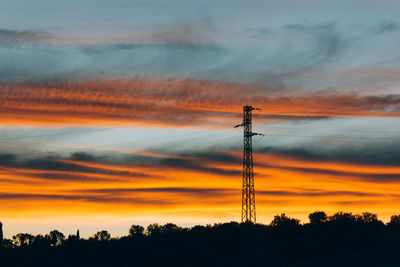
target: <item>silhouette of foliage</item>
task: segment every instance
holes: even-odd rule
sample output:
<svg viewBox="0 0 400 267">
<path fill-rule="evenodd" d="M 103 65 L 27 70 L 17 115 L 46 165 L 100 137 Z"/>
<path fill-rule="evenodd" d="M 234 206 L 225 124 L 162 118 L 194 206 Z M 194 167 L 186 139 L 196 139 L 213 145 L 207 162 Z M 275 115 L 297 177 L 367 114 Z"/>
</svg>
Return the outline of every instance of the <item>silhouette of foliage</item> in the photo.
<svg viewBox="0 0 400 267">
<path fill-rule="evenodd" d="M 310 214 L 309 215 L 310 224 L 318 224 L 325 223 L 327 221 L 328 217 L 326 213 L 322 211 L 317 211 Z"/>
<path fill-rule="evenodd" d="M 51 241 L 46 234 L 46 236 L 40 235 L 35 236 L 32 245 L 36 247 L 47 247 L 51 245 Z"/>
<path fill-rule="evenodd" d="M 356 221 L 356 216 L 351 213 L 339 212 L 329 217 L 329 221 L 336 224 L 354 224 Z"/>
<path fill-rule="evenodd" d="M 391 234 L 391 241 L 396 243 L 400 235 L 400 215 L 392 215 L 390 221 L 387 225 L 388 230 Z"/>
<path fill-rule="evenodd" d="M 397 257 L 400 246 L 400 215 L 393 215 L 387 225 L 379 220 L 376 214 L 370 213 L 355 214 L 344 212 L 339 212 L 329 216 L 324 211 L 316 211 L 309 215 L 310 222 L 301 224 L 299 220 L 289 217 L 285 214 L 276 215 L 270 224 L 236 223 L 238 222 L 220 223 L 212 225 L 197 225 L 190 228 L 183 228 L 171 223 L 163 224 L 149 224 L 145 230 L 143 226 L 131 225 L 128 236 L 112 238 L 109 232 L 103 229 L 88 239 L 81 239 L 79 231 L 65 239 L 64 233 L 54 230 L 44 236 L 21 233 L 14 236 L 12 240 L 3 239 L 3 247 L 0 251 L 0 266 L 56 266 L 144 266 L 313 266 L 399 266 Z"/>
<path fill-rule="evenodd" d="M 392 215 L 389 224 L 388 222 L 388 226 L 395 228 L 400 228 L 400 215 Z"/>
<path fill-rule="evenodd" d="M 66 241 L 70 243 L 73 242 L 79 241 L 80 239 L 80 234 L 78 229 L 76 235 L 69 235 Z"/>
<path fill-rule="evenodd" d="M 0 221 L 0 248 L 3 247 L 3 233 L 2 224 Z"/>
<path fill-rule="evenodd" d="M 3 248 L 13 248 L 14 246 L 13 241 L 10 239 L 3 238 L 3 244 L 2 242 Z"/>
<path fill-rule="evenodd" d="M 372 224 L 379 223 L 379 221 L 376 214 L 374 214 L 367 212 L 365 212 L 360 215 L 356 215 L 356 219 L 361 222 L 363 223 Z"/>
<path fill-rule="evenodd" d="M 168 223 L 160 227 L 161 231 L 161 233 L 166 234 L 177 232 L 182 230 L 182 228 L 181 228 L 176 225 L 171 223 Z"/>
<path fill-rule="evenodd" d="M 293 218 L 288 217 L 285 213 L 280 214 L 282 215 L 276 215 L 272 221 L 270 225 L 273 227 L 280 228 L 291 228 L 300 226 L 300 220 Z"/>
<path fill-rule="evenodd" d="M 51 246 L 56 246 L 60 245 L 64 242 L 65 238 L 64 234 L 57 230 L 52 230 L 47 236 L 46 234 L 46 238 L 50 241 Z"/>
<path fill-rule="evenodd" d="M 25 246 L 29 246 L 33 244 L 35 238 L 33 235 L 26 233 L 20 233 L 14 236 L 13 237 L 13 242 L 15 246 L 21 247 Z"/>
<path fill-rule="evenodd" d="M 143 227 L 139 225 L 132 225 L 129 230 L 129 235 L 132 237 L 140 237 L 144 235 L 144 227 Z"/>
<path fill-rule="evenodd" d="M 147 235 L 152 236 L 156 236 L 162 233 L 162 230 L 160 225 L 156 223 L 148 225 L 147 229 L 146 230 Z"/>
<path fill-rule="evenodd" d="M 109 241 L 111 238 L 111 236 L 108 231 L 104 230 L 98 232 L 90 239 L 97 241 Z"/>
</svg>

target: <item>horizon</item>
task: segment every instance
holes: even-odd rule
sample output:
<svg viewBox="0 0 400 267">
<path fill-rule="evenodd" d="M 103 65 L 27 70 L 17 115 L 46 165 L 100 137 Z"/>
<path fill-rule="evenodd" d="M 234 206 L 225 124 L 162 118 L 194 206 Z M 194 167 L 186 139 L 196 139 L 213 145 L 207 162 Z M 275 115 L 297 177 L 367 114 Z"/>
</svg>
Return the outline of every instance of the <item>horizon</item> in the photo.
<svg viewBox="0 0 400 267">
<path fill-rule="evenodd" d="M 45 233 L 57 229 L 68 234 L 80 229 L 83 236 L 90 236 L 103 227 L 114 236 L 126 234 L 131 224 L 172 223 L 183 226 L 240 220 L 241 202 L 243 131 L 233 127 L 242 122 L 242 105 L 250 105 L 263 109 L 253 112 L 253 130 L 266 136 L 253 136 L 256 214 L 258 222 L 270 222 L 275 215 L 283 213 L 305 222 L 309 213 L 319 210 L 332 214 L 341 210 L 358 214 L 366 211 L 377 214 L 382 221 L 388 222 L 391 215 L 397 214 L 400 203 L 400 116 L 400 51 L 397 46 L 400 41 L 400 2 L 392 0 L 338 1 L 305 0 L 299 3 L 288 0 L 277 1 L 241 0 L 228 1 L 90 0 L 51 1 L 3 0 L 0 17 L 0 217 L 6 238 L 21 232 Z"/>
<path fill-rule="evenodd" d="M 88 227 L 76 228 L 74 231 L 74 226 L 66 227 L 67 231 L 65 232 L 56 227 L 49 227 L 49 230 L 45 232 L 38 232 L 34 230 L 32 232 L 32 225 L 29 226 L 30 231 L 23 231 L 12 233 L 7 233 L 6 227 L 3 222 L 3 234 L 4 238 L 11 239 L 15 235 L 21 233 L 28 233 L 34 235 L 44 235 L 48 233 L 53 230 L 57 230 L 64 234 L 66 238 L 70 235 L 75 235 L 78 229 L 82 238 L 89 238 L 99 231 L 104 230 L 111 234 L 111 238 L 118 238 L 129 235 L 129 228 L 133 225 L 138 225 L 142 226 L 146 230 L 149 225 L 153 224 L 164 225 L 168 223 L 175 223 L 168 221 L 162 222 L 154 222 L 146 224 L 138 224 L 134 223 L 129 225 L 125 225 L 127 228 L 122 231 L 122 225 L 118 228 L 119 230 L 114 229 L 110 231 L 106 226 L 98 229 L 93 232 L 88 232 L 92 230 L 93 225 Z M 179 227 L 186 228 L 191 228 L 195 226 L 214 226 L 218 224 L 235 223 L 240 224 L 245 222 L 236 221 L 232 220 L 233 221 L 227 221 L 210 223 L 200 224 L 174 224 Z M 251 224 L 266 225 L 270 225 L 276 216 L 285 215 L 291 219 L 295 219 L 299 220 L 300 225 L 305 225 L 311 223 L 308 215 L 306 220 L 302 220 L 295 217 L 288 216 L 287 214 L 282 213 L 273 215 L 271 220 L 267 222 L 257 222 Z M 383 222 L 386 226 L 390 221 L 390 217 L 388 221 L 381 220 L 378 215 L 376 220 Z M 345 211 L 339 211 L 331 214 L 325 214 L 329 217 L 333 215 L 338 213 L 349 213 Z M 362 215 L 364 213 L 355 214 L 348 212 L 354 216 Z M 393 216 L 400 216 L 399 214 L 393 214 Z M 313 212 L 319 212 L 318 210 Z M 366 211 L 365 213 L 370 213 Z M 118 232 L 120 230 L 123 232 Z"/>
</svg>

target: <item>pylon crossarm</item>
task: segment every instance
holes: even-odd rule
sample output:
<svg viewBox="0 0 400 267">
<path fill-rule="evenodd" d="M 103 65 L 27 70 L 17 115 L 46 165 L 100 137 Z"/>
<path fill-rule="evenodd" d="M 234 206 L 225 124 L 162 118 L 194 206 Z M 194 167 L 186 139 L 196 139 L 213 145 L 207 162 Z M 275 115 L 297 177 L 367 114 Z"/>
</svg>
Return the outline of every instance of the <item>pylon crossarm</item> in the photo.
<svg viewBox="0 0 400 267">
<path fill-rule="evenodd" d="M 239 125 L 234 126 L 234 128 L 242 127 L 243 126 L 243 122 L 242 124 L 237 124 Z"/>
</svg>

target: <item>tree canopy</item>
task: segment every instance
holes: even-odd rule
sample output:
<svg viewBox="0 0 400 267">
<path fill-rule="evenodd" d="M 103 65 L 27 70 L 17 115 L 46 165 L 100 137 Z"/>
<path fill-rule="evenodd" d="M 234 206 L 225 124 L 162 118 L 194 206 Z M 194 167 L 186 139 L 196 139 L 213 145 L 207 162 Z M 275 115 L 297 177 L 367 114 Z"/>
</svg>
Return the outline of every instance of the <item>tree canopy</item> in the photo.
<svg viewBox="0 0 400 267">
<path fill-rule="evenodd" d="M 292 218 L 283 213 L 275 216 L 269 224 L 260 224 L 229 222 L 210 225 L 198 225 L 186 228 L 169 223 L 163 225 L 155 223 L 148 225 L 146 229 L 140 225 L 133 224 L 129 229 L 129 235 L 112 238 L 110 233 L 106 230 L 99 231 L 87 239 L 81 238 L 79 231 L 67 237 L 61 232 L 55 229 L 44 235 L 34 235 L 27 233 L 16 234 L 10 239 L 4 239 L 0 248 L 0 266 L 55 266 L 88 266 L 245 266 L 304 266 L 299 264 L 306 261 L 308 266 L 397 266 L 392 264 L 397 261 L 397 252 L 400 248 L 400 215 L 393 215 L 387 225 L 379 220 L 376 214 L 369 213 L 355 214 L 347 212 L 338 212 L 329 216 L 324 211 L 317 211 L 309 214 L 309 222 L 302 224 L 299 219 Z M 324 258 L 330 259 L 324 264 Z M 331 261 L 336 263 L 331 265 Z"/>
</svg>

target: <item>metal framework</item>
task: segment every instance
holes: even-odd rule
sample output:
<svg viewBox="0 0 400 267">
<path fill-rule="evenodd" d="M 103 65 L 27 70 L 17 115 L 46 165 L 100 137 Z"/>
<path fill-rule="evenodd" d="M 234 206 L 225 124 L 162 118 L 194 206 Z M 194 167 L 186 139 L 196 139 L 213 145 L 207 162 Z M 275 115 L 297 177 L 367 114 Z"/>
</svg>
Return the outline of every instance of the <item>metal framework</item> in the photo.
<svg viewBox="0 0 400 267">
<path fill-rule="evenodd" d="M 234 127 L 238 127 L 243 126 L 244 132 L 243 162 L 242 185 L 242 202 L 241 221 L 246 222 L 255 223 L 256 221 L 255 199 L 254 180 L 253 164 L 252 145 L 252 136 L 259 135 L 263 134 L 253 133 L 252 130 L 252 110 L 262 110 L 251 106 L 247 105 L 243 107 L 243 123 Z"/>
</svg>

